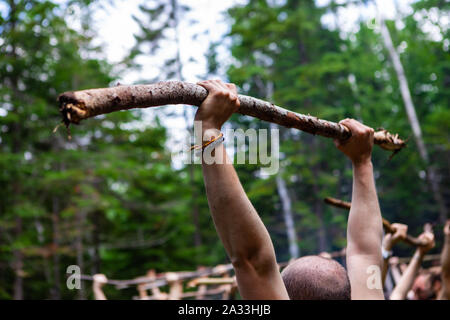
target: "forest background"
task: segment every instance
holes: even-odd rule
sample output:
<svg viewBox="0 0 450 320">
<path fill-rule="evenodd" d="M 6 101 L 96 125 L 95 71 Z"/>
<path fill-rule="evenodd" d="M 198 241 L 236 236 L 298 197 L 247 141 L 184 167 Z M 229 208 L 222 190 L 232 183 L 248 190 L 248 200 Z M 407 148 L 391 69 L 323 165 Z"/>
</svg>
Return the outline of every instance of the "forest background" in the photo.
<svg viewBox="0 0 450 320">
<path fill-rule="evenodd" d="M 0 299 L 91 299 L 90 283 L 84 283 L 80 291 L 66 288 L 67 266 L 78 265 L 84 274 L 104 273 L 110 279 L 129 279 L 144 275 L 150 268 L 160 272 L 190 270 L 229 262 L 210 218 L 200 166 L 182 164 L 176 156 L 191 129 L 195 107 L 173 106 L 113 113 L 88 120 L 72 128 L 72 139 L 68 140 L 66 130 L 51 131 L 60 121 L 56 97 L 64 91 L 166 80 L 196 81 L 209 78 L 217 78 L 237 84 L 240 93 L 268 100 L 294 111 L 334 121 L 349 117 L 357 119 L 374 128 L 382 127 L 409 139 L 408 146 L 389 161 L 389 153 L 376 147 L 373 157 L 377 188 L 383 216 L 392 222 L 407 223 L 412 235 L 418 235 L 427 221 L 434 224 L 438 244 L 432 253 L 439 253 L 442 247 L 442 229 L 449 207 L 449 137 L 450 109 L 449 2 L 444 0 L 393 1 L 333 0 L 303 0 L 193 1 L 169 0 L 136 1 L 48 0 L 0 0 Z M 243 164 L 235 166 L 247 194 L 269 230 L 279 262 L 298 256 L 340 250 L 345 246 L 347 212 L 324 205 L 323 198 L 330 196 L 349 201 L 351 197 L 351 164 L 335 147 L 332 140 L 280 127 L 280 171 L 274 175 L 264 175 L 260 165 Z M 382 21 L 376 19 L 378 7 L 402 63 L 421 130 L 421 137 L 415 135 L 405 108 L 397 76 L 380 31 Z M 234 115 L 227 126 L 234 128 L 270 128 L 269 124 L 252 118 Z M 105 287 L 108 298 L 130 299 L 135 289 L 121 290 Z M 410 256 L 413 249 L 404 244 L 395 248 L 395 255 Z"/>
</svg>

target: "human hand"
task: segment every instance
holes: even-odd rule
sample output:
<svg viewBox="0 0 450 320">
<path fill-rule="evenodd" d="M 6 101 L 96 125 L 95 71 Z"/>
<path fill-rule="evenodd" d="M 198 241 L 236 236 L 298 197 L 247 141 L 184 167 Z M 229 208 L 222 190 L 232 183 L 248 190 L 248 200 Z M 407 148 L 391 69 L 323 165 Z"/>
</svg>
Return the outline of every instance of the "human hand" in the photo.
<svg viewBox="0 0 450 320">
<path fill-rule="evenodd" d="M 103 274 L 95 274 L 93 277 L 94 284 L 96 284 L 100 286 L 101 287 L 105 284 L 107 283 L 107 277 Z"/>
<path fill-rule="evenodd" d="M 384 238 L 383 243 L 385 250 L 390 251 L 394 245 L 400 241 L 405 239 L 407 235 L 408 226 L 404 224 L 396 223 L 395 223 L 391 225 L 392 229 L 395 229 L 394 233 L 387 233 Z"/>
<path fill-rule="evenodd" d="M 433 233 L 429 231 L 425 231 L 425 232 L 421 234 L 418 238 L 420 240 L 424 242 L 424 245 L 418 247 L 418 249 L 421 255 L 423 256 L 435 246 L 434 235 Z"/>
<path fill-rule="evenodd" d="M 196 83 L 208 90 L 208 95 L 196 112 L 195 121 L 202 121 L 202 128 L 203 132 L 210 129 L 215 129 L 220 131 L 223 124 L 228 120 L 231 115 L 239 109 L 240 104 L 237 93 L 236 86 L 230 83 L 225 83 L 220 80 L 208 80 Z"/>
<path fill-rule="evenodd" d="M 447 238 L 450 237 L 450 219 L 446 221 L 444 228 L 444 234 Z"/>
<path fill-rule="evenodd" d="M 399 261 L 400 261 L 398 257 L 394 256 L 395 257 L 391 257 L 389 261 L 389 265 L 393 266 L 397 266 L 399 265 Z"/>
<path fill-rule="evenodd" d="M 334 140 L 336 147 L 344 153 L 352 162 L 355 165 L 363 164 L 371 161 L 371 155 L 374 142 L 374 131 L 372 128 L 368 127 L 353 119 L 344 119 L 338 123 L 345 126 L 350 130 L 352 134 L 350 138 L 344 141 Z"/>
</svg>

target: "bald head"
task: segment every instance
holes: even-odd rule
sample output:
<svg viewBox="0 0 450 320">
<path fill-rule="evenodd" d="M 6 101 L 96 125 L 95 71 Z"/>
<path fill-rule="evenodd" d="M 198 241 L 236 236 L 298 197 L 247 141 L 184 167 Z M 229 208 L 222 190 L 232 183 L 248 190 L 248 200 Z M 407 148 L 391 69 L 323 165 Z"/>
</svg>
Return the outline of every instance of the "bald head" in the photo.
<svg viewBox="0 0 450 320">
<path fill-rule="evenodd" d="M 349 279 L 346 270 L 339 263 L 334 260 L 318 256 L 305 256 L 294 261 L 287 266 L 281 274 L 290 299 L 295 300 L 351 300 L 351 291 Z"/>
<path fill-rule="evenodd" d="M 438 295 L 441 290 L 441 277 L 439 273 L 433 272 L 432 267 L 428 270 L 422 271 L 416 278 L 413 284 L 411 289 L 414 294 L 414 299 L 419 300 L 424 300 L 435 299 Z"/>
</svg>

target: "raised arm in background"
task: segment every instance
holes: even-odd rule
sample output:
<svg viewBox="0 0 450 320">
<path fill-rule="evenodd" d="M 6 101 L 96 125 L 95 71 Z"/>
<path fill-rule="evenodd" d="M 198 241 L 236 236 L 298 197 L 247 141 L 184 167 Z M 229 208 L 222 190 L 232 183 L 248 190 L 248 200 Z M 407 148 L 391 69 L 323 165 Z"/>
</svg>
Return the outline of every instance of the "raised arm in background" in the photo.
<svg viewBox="0 0 450 320">
<path fill-rule="evenodd" d="M 418 273 L 424 256 L 430 250 L 435 246 L 434 238 L 434 234 L 430 231 L 426 231 L 420 235 L 419 239 L 426 241 L 427 245 L 417 247 L 417 248 L 407 268 L 404 272 L 399 282 L 394 289 L 390 296 L 390 300 L 402 300 L 406 299 L 408 292 L 411 288 Z"/>
<path fill-rule="evenodd" d="M 337 147 L 351 159 L 353 167 L 353 183 L 352 204 L 349 215 L 347 230 L 347 266 L 352 292 L 352 299 L 384 299 L 381 280 L 382 255 L 381 251 L 382 239 L 382 220 L 376 191 L 371 158 L 374 137 L 374 130 L 352 119 L 346 119 L 340 122 L 351 130 L 352 136 L 346 141 L 335 141 Z M 371 283 L 369 277 L 375 281 Z"/>
<path fill-rule="evenodd" d="M 441 262 L 442 272 L 441 276 L 442 282 L 442 288 L 440 293 L 438 297 L 439 300 L 450 300 L 450 220 L 447 220 L 444 229 L 444 244 L 441 255 Z"/>
<path fill-rule="evenodd" d="M 382 281 L 383 285 L 384 285 L 388 271 L 389 267 L 389 261 L 392 255 L 392 250 L 395 244 L 402 240 L 406 238 L 408 227 L 407 225 L 397 223 L 393 223 L 391 226 L 395 231 L 393 234 L 389 233 L 385 234 L 382 245 L 383 258 Z"/>
<path fill-rule="evenodd" d="M 231 162 L 228 158 L 224 146 L 221 144 L 216 147 L 213 155 L 218 159 L 222 159 L 223 164 L 217 163 L 207 164 L 203 159 L 202 167 L 209 206 L 216 229 L 235 270 L 239 290 L 243 299 L 289 299 L 279 271 L 273 246 L 268 232 L 248 198 L 242 186 Z M 210 141 L 212 137 L 217 137 L 224 123 L 239 107 L 236 89 L 233 84 L 226 84 L 218 80 L 197 83 L 208 90 L 209 94 L 196 113 L 195 121 L 202 121 L 203 142 Z"/>
<path fill-rule="evenodd" d="M 391 257 L 393 258 L 389 259 L 390 268 L 394 284 L 394 286 L 400 281 L 401 277 L 401 270 L 400 266 L 399 259 L 398 257 Z"/>
<path fill-rule="evenodd" d="M 95 274 L 93 277 L 93 287 L 94 299 L 97 300 L 107 300 L 107 299 L 102 289 L 102 287 L 106 284 L 107 280 L 106 276 L 103 274 Z"/>
</svg>

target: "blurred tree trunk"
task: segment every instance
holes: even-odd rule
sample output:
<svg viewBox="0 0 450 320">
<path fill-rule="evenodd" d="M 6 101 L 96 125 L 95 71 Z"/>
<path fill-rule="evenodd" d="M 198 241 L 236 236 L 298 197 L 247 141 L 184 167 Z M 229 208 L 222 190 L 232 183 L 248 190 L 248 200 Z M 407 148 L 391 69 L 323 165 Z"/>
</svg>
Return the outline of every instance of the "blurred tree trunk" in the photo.
<svg viewBox="0 0 450 320">
<path fill-rule="evenodd" d="M 46 282 L 50 285 L 52 283 L 52 279 L 50 269 L 51 271 L 51 266 L 49 262 L 49 257 L 45 255 L 43 255 L 43 266 L 44 270 L 43 270 Z M 44 228 L 41 222 L 37 219 L 36 218 L 35 225 L 38 241 L 41 247 L 44 247 L 45 243 Z M 49 297 L 52 298 L 52 294 L 51 290 L 52 290 L 50 287 L 50 292 Z"/>
<path fill-rule="evenodd" d="M 414 135 L 418 150 L 426 168 L 426 175 L 431 188 L 432 193 L 439 210 L 439 219 L 441 223 L 445 223 L 447 216 L 447 208 L 443 200 L 438 178 L 434 167 L 430 164 L 428 152 L 424 142 L 420 125 L 411 96 L 405 72 L 398 53 L 393 44 L 390 33 L 381 14 L 378 14 L 382 38 L 385 46 L 388 52 L 398 79 L 401 93 L 404 103 L 406 112 Z"/>
<path fill-rule="evenodd" d="M 15 249 L 13 252 L 13 267 L 15 278 L 13 288 L 13 300 L 23 300 L 24 296 L 23 287 L 23 277 L 24 273 L 23 268 L 24 265 L 23 260 L 23 252 L 19 249 Z M 15 220 L 15 239 L 19 239 L 22 233 L 22 220 L 19 216 Z"/>
<path fill-rule="evenodd" d="M 13 249 L 13 260 L 12 265 L 15 276 L 13 288 L 13 299 L 18 300 L 22 300 L 24 296 L 23 293 L 23 252 L 19 249 Z M 21 139 L 22 129 L 17 122 L 12 122 L 10 131 L 13 135 L 12 140 L 12 152 L 17 155 L 21 153 L 22 143 Z M 8 1 L 10 11 L 9 14 L 9 21 L 11 25 L 11 31 L 15 32 L 17 24 L 17 11 L 16 2 L 13 0 Z M 12 91 L 18 99 L 20 95 L 18 82 L 19 80 L 17 71 L 10 76 L 10 82 Z M 22 232 L 22 218 L 18 215 L 15 219 L 14 235 L 16 240 L 21 238 Z M 13 190 L 15 199 L 12 201 L 15 206 L 18 202 L 17 197 L 21 194 L 20 177 L 18 177 L 13 184 Z M 13 40 L 11 53 L 13 59 L 17 59 L 17 49 L 16 44 Z M 16 107 L 14 105 L 13 113 L 17 112 Z"/>
<path fill-rule="evenodd" d="M 75 219 L 77 234 L 75 242 L 76 252 L 76 262 L 82 273 L 84 270 L 84 265 L 83 242 L 83 227 L 86 214 L 84 210 L 79 208 L 76 214 Z M 82 284 L 80 288 L 77 292 L 77 298 L 80 300 L 85 300 L 86 298 L 85 290 L 83 284 Z"/>
<path fill-rule="evenodd" d="M 202 245 L 200 222 L 199 221 L 199 210 L 197 202 L 198 194 L 197 186 L 195 182 L 195 168 L 193 163 L 187 165 L 188 167 L 189 180 L 191 187 L 191 191 L 192 195 L 191 200 L 191 206 L 192 210 L 191 213 L 195 230 L 194 233 L 194 246 L 198 247 Z M 181 60 L 181 51 L 179 39 L 179 34 L 178 5 L 178 0 L 171 0 L 172 18 L 173 25 L 172 26 L 175 34 L 176 52 L 175 61 L 176 59 L 176 71 L 178 80 L 184 81 L 184 77 L 182 71 L 183 68 Z M 194 137 L 193 126 L 193 118 L 189 108 L 184 108 L 183 112 L 184 114 L 184 118 L 186 122 L 186 126 L 190 137 Z"/>
<path fill-rule="evenodd" d="M 277 189 L 281 201 L 283 214 L 289 246 L 290 259 L 297 259 L 300 255 L 300 251 L 297 243 L 295 227 L 293 218 L 292 207 L 292 202 L 287 189 L 286 184 L 282 176 L 281 171 L 277 173 L 276 179 Z"/>
<path fill-rule="evenodd" d="M 286 228 L 286 233 L 288 241 L 290 259 L 297 259 L 300 255 L 300 250 L 297 241 L 297 236 L 293 217 L 292 206 L 292 200 L 289 194 L 289 192 L 284 179 L 282 175 L 281 163 L 279 166 L 279 170 L 276 176 L 276 181 L 277 191 L 279 195 L 282 207 L 284 223 Z M 274 88 L 273 82 L 268 81 L 266 85 L 264 86 L 261 81 L 257 81 L 257 85 L 262 95 L 266 97 L 268 101 L 272 101 Z M 274 129 L 279 130 L 277 125 L 270 123 L 270 129 L 273 130 Z M 277 157 L 278 162 L 279 160 L 279 155 L 270 155 L 273 157 Z"/>
<path fill-rule="evenodd" d="M 320 195 L 319 176 L 321 170 L 320 163 L 314 163 L 310 166 L 312 173 L 313 177 L 313 181 L 314 207 L 314 213 L 319 221 L 318 236 L 319 243 L 318 248 L 320 252 L 326 252 L 328 248 L 327 241 L 327 235 L 324 216 L 324 209 L 323 200 Z M 314 137 L 310 137 L 311 146 L 311 150 L 312 154 L 317 154 L 320 150 L 319 140 Z"/>
<path fill-rule="evenodd" d="M 53 253 L 53 287 L 51 291 L 51 299 L 57 300 L 61 299 L 60 274 L 60 257 L 58 252 L 60 243 L 60 205 L 59 200 L 57 196 L 53 196 L 52 201 L 52 217 L 51 215 L 53 231 L 52 242 L 52 246 L 54 250 Z"/>
<path fill-rule="evenodd" d="M 93 229 L 92 233 L 94 249 L 93 247 L 93 274 L 101 273 L 100 272 L 101 266 L 100 251 L 99 253 L 100 247 L 100 236 L 101 230 L 100 221 L 101 211 L 97 210 L 96 209 L 93 213 L 92 222 L 93 220 Z"/>
<path fill-rule="evenodd" d="M 324 218 L 324 212 L 323 201 L 319 195 L 319 188 L 317 183 L 313 183 L 313 190 L 315 195 L 314 208 L 314 213 L 319 221 L 318 236 L 319 243 L 318 248 L 320 252 L 327 252 L 328 249 L 327 242 L 326 230 Z M 317 177 L 317 169 L 313 167 L 313 173 L 314 177 Z"/>
</svg>

